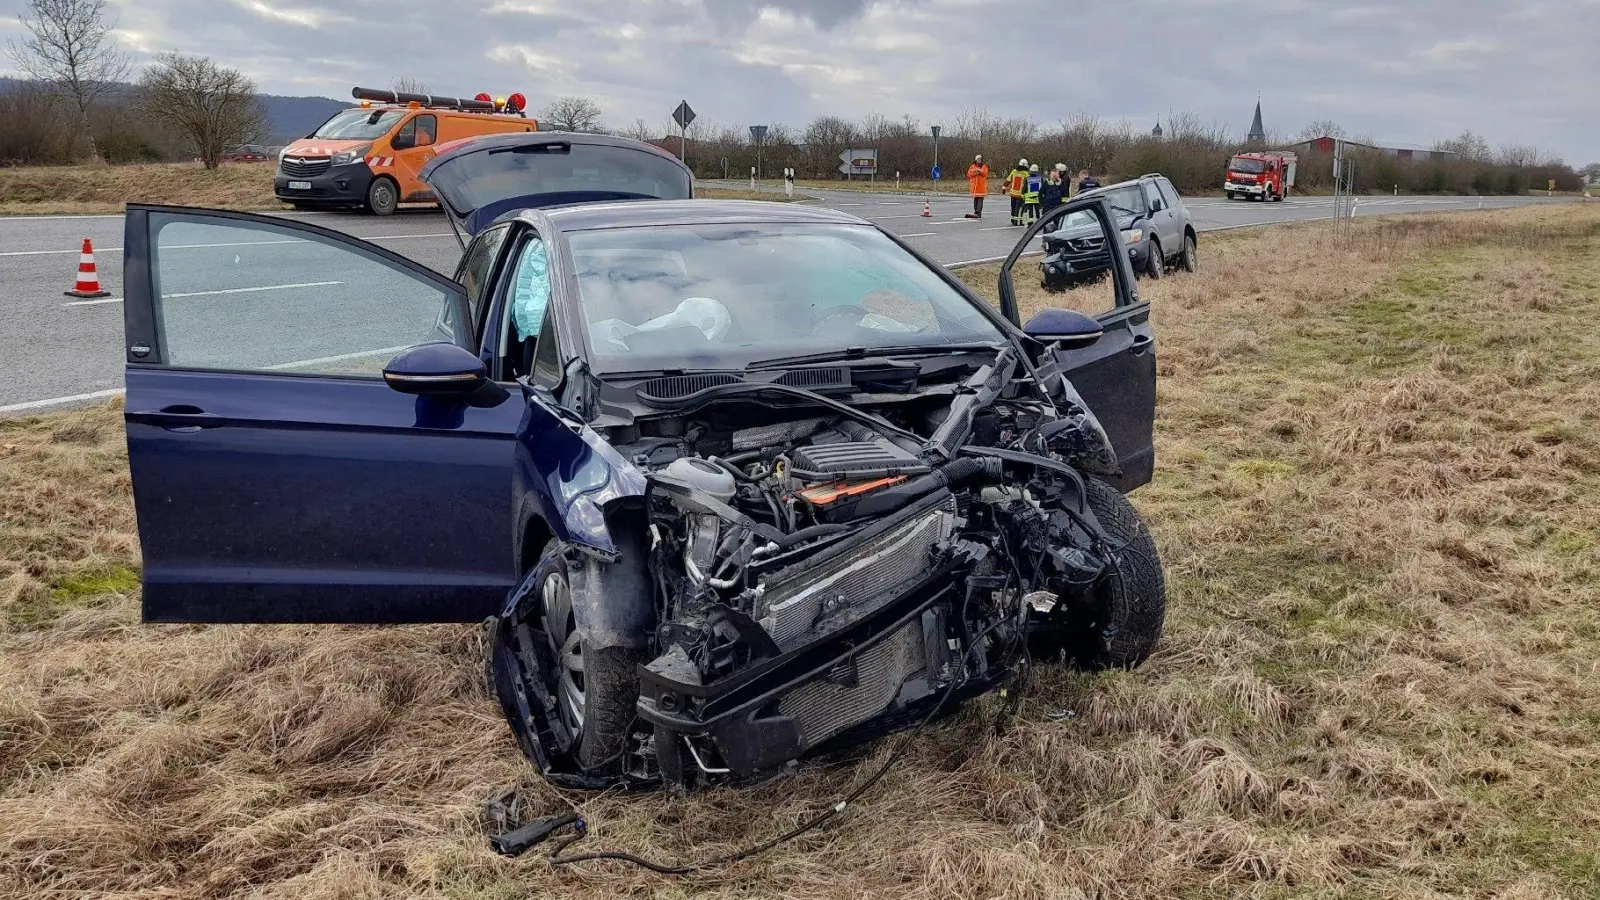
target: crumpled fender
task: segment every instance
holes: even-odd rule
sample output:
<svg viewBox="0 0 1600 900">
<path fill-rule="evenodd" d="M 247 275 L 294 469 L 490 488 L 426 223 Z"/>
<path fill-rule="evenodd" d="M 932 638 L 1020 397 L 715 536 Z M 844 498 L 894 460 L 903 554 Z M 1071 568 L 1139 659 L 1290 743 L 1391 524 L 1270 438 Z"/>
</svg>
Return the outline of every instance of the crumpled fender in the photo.
<svg viewBox="0 0 1600 900">
<path fill-rule="evenodd" d="M 513 483 L 519 561 L 538 549 L 520 547 L 535 522 L 542 523 L 552 537 L 577 551 L 570 563 L 575 619 L 593 647 L 645 646 L 654 613 L 647 564 L 648 549 L 642 518 L 634 519 L 642 505 L 647 483 L 644 472 L 624 458 L 588 425 L 536 393 L 529 393 L 527 411 L 518 432 Z M 510 617 L 519 598 L 513 591 L 502 610 L 501 618 Z"/>
<path fill-rule="evenodd" d="M 1073 465 L 1088 473 L 1119 477 L 1122 473 L 1120 459 L 1104 427 L 1067 377 L 1060 374 L 1051 396 L 1061 416 L 1077 420 L 1079 424 L 1077 446 L 1060 450 Z"/>
</svg>

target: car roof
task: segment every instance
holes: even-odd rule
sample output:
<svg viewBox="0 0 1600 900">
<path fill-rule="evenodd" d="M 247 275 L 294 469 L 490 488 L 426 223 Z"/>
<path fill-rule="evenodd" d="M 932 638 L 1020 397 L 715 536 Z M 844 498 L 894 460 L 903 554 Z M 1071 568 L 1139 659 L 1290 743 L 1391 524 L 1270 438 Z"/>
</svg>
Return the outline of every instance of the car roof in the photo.
<svg viewBox="0 0 1600 900">
<path fill-rule="evenodd" d="M 564 232 L 629 227 L 736 223 L 872 225 L 867 219 L 836 210 L 787 202 L 728 200 L 686 199 L 682 200 L 637 200 L 611 201 L 545 208 L 542 212 L 547 219 Z"/>
</svg>

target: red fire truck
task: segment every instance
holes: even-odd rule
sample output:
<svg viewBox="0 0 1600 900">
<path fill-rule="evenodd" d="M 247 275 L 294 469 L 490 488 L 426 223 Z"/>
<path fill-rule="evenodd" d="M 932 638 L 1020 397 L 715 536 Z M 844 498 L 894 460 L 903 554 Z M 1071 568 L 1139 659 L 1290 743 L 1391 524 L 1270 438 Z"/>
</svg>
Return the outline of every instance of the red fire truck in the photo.
<svg viewBox="0 0 1600 900">
<path fill-rule="evenodd" d="M 1282 201 L 1295 184 L 1296 155 L 1288 151 L 1273 150 L 1239 153 L 1233 156 L 1228 166 L 1224 187 L 1227 198 L 1231 200 L 1235 198 Z"/>
</svg>

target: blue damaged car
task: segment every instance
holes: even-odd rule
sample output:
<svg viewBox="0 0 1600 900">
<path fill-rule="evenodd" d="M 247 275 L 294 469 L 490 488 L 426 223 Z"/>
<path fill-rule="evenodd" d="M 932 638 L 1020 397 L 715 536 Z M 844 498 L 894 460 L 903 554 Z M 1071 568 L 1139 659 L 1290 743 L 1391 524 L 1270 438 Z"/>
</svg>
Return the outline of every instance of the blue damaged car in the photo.
<svg viewBox="0 0 1600 900">
<path fill-rule="evenodd" d="M 485 138 L 446 148 L 423 170 L 465 247 L 451 278 L 379 245 L 295 219 L 135 204 L 126 212 L 126 426 L 144 567 L 143 613 L 147 622 L 488 623 L 491 683 L 521 749 L 550 780 L 580 786 L 733 783 L 936 716 L 999 684 L 1034 655 L 1094 668 L 1137 666 L 1159 642 L 1166 605 L 1161 564 L 1148 531 L 1124 495 L 1151 479 L 1155 368 L 1153 330 L 1124 255 L 1114 255 L 1115 309 L 1099 317 L 1046 309 L 1021 324 L 1010 270 L 1029 242 L 1055 218 L 1085 211 L 1112 241 L 1117 223 L 1101 197 L 1067 203 L 1029 229 L 1002 269 L 997 311 L 944 269 L 867 220 L 816 206 L 694 199 L 690 171 L 659 148 L 618 138 L 540 132 Z"/>
</svg>

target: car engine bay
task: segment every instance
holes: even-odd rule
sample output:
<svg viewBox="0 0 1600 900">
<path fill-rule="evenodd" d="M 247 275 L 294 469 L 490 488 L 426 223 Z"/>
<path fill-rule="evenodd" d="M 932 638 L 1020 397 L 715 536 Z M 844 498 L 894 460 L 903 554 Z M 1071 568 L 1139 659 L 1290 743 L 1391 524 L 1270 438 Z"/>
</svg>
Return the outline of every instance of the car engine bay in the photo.
<svg viewBox="0 0 1600 900">
<path fill-rule="evenodd" d="M 611 435 L 615 448 L 649 480 L 642 508 L 630 521 L 643 530 L 653 627 L 639 661 L 636 717 L 606 766 L 566 772 L 550 753 L 547 776 L 586 786 L 622 783 L 686 786 L 761 777 L 814 753 L 853 744 L 912 725 L 951 698 L 979 695 L 1003 682 L 1028 654 L 1030 632 L 1094 641 L 1095 590 L 1119 551 L 1090 510 L 1084 472 L 1110 472 L 1116 461 L 1103 430 L 1066 385 L 1052 397 L 1043 393 L 1009 349 L 966 377 L 878 404 L 845 403 L 784 385 L 712 384 L 680 399 L 671 414 L 642 417 Z M 577 742 L 573 719 L 554 714 L 559 697 L 537 690 L 550 712 L 538 729 L 540 742 L 558 751 Z M 588 559 L 572 575 L 575 591 L 602 584 L 606 562 Z M 558 666 L 557 654 L 541 652 L 539 665 Z"/>
</svg>

